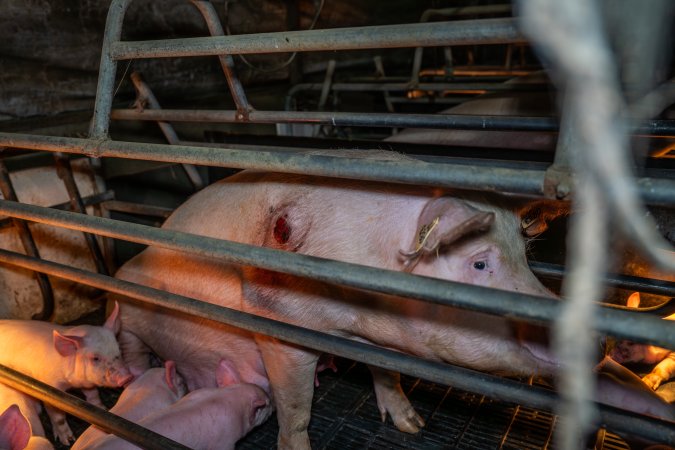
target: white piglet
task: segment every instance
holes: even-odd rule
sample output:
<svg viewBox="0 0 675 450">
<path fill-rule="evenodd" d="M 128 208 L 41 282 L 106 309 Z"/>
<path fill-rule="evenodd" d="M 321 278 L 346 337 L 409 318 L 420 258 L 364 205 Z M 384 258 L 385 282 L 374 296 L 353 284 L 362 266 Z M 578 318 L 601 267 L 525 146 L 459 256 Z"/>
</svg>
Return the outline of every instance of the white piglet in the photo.
<svg viewBox="0 0 675 450">
<path fill-rule="evenodd" d="M 98 394 L 97 386 L 110 387 L 121 387 L 129 382 L 132 376 L 122 360 L 116 334 L 121 326 L 118 315 L 119 308 L 116 304 L 114 309 L 103 326 L 84 325 L 68 327 L 45 322 L 28 320 L 0 320 L 0 344 L 3 350 L 0 354 L 0 364 L 11 368 L 61 390 L 76 388 L 81 389 L 88 401 L 98 406 L 103 406 Z M 55 436 L 65 445 L 69 445 L 74 439 L 63 412 L 48 405 L 44 405 L 52 424 Z"/>
</svg>

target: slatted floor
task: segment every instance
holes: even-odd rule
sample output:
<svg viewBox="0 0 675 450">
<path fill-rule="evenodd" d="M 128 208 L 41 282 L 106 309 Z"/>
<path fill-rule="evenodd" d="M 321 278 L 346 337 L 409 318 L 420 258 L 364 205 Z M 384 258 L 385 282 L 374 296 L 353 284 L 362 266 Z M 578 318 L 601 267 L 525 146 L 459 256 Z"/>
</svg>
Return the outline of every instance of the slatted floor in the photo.
<svg viewBox="0 0 675 450">
<path fill-rule="evenodd" d="M 552 434 L 556 424 L 556 417 L 551 414 L 507 403 L 494 401 L 481 395 L 457 390 L 429 382 L 403 377 L 403 388 L 417 411 L 426 421 L 426 427 L 416 435 L 399 432 L 391 422 L 383 424 L 380 420 L 369 372 L 363 365 L 339 360 L 337 374 L 327 371 L 319 375 L 320 387 L 316 389 L 309 432 L 313 449 L 338 450 L 431 449 L 505 449 L 512 450 L 535 449 L 553 449 Z M 275 447 L 278 427 L 274 417 L 237 444 L 237 450 L 270 449 Z M 620 450 L 630 448 L 617 437 L 613 437 L 613 449 Z"/>
</svg>

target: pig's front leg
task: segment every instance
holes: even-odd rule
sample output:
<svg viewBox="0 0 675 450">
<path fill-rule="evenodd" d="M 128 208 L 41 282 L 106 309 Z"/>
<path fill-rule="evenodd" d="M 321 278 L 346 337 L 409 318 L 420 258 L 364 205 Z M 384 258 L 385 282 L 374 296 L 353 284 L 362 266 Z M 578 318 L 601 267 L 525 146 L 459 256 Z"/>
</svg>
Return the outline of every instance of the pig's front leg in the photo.
<svg viewBox="0 0 675 450">
<path fill-rule="evenodd" d="M 81 390 L 85 397 L 88 402 L 100 408 L 107 409 L 102 402 L 100 398 L 99 392 L 97 388 L 93 388 L 91 389 L 81 389 Z"/>
<path fill-rule="evenodd" d="M 284 343 L 272 338 L 257 335 L 256 339 L 262 354 L 265 366 L 270 382 L 277 411 L 277 418 L 279 426 L 278 450 L 309 450 L 311 447 L 307 430 L 310 419 L 316 366 L 319 355 L 313 352 Z"/>
<path fill-rule="evenodd" d="M 45 409 L 50 419 L 53 431 L 54 437 L 58 439 L 63 445 L 70 446 L 71 443 L 75 441 L 75 437 L 66 420 L 66 414 L 60 410 L 53 407 L 51 405 L 45 404 Z"/>
<path fill-rule="evenodd" d="M 654 367 L 651 373 L 642 378 L 642 381 L 655 391 L 660 386 L 663 381 L 667 381 L 675 376 L 675 353 L 671 352 L 667 357 Z"/>
<path fill-rule="evenodd" d="M 417 433 L 425 424 L 424 420 L 416 412 L 403 392 L 400 383 L 400 374 L 396 372 L 391 371 L 372 366 L 368 366 L 373 377 L 374 387 L 378 407 L 383 423 L 386 419 L 387 413 L 390 415 L 396 427 L 401 431 L 409 433 Z"/>
</svg>

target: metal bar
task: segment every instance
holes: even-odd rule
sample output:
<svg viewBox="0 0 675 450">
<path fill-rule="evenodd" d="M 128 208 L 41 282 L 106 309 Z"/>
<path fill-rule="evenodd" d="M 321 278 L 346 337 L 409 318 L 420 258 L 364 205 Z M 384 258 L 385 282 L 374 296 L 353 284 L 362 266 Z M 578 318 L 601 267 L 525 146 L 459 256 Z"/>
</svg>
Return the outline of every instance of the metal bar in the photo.
<svg viewBox="0 0 675 450">
<path fill-rule="evenodd" d="M 429 91 L 504 91 L 508 92 L 517 91 L 531 92 L 532 91 L 545 91 L 551 85 L 540 83 L 512 84 L 499 83 L 469 82 L 460 83 L 458 82 L 450 82 L 438 83 L 424 82 L 415 86 L 414 89 Z M 400 83 L 390 82 L 378 83 L 356 82 L 341 82 L 331 84 L 332 91 L 354 91 L 358 92 L 365 91 L 408 91 L 412 89 L 408 83 Z M 300 83 L 290 88 L 288 96 L 302 90 L 316 90 L 320 91 L 322 87 L 322 83 Z"/>
<path fill-rule="evenodd" d="M 27 220 L 94 233 L 113 238 L 180 251 L 188 252 L 237 264 L 248 265 L 322 281 L 427 301 L 448 306 L 467 308 L 490 314 L 541 322 L 556 320 L 562 304 L 557 300 L 513 292 L 501 291 L 480 286 L 423 277 L 410 274 L 293 253 L 147 226 L 2 200 L 0 204 L 0 213 Z M 644 341 L 669 348 L 675 348 L 675 328 L 667 321 L 647 316 L 638 324 L 631 312 L 602 307 L 594 324 L 598 331 L 637 341 Z"/>
<path fill-rule="evenodd" d="M 63 153 L 57 152 L 54 154 L 57 173 L 64 183 L 70 199 L 71 210 L 83 214 L 87 214 L 86 209 L 73 175 L 70 160 Z M 88 248 L 94 260 L 95 265 L 98 272 L 106 275 L 109 273 L 105 263 L 102 251 L 95 236 L 89 233 L 84 233 L 84 237 Z"/>
<path fill-rule="evenodd" d="M 398 48 L 428 46 L 516 43 L 527 42 L 521 34 L 513 18 L 489 19 L 360 27 L 264 33 L 244 35 L 203 37 L 181 39 L 114 42 L 110 45 L 111 57 L 117 60 L 145 58 L 208 56 L 223 54 L 284 53 L 290 52 L 352 50 L 382 48 Z"/>
<path fill-rule="evenodd" d="M 246 117 L 253 108 L 248 102 L 244 89 L 236 75 L 234 61 L 231 55 L 227 54 L 220 54 L 218 58 L 224 73 L 232 96 L 236 106 L 238 114 L 240 115 L 242 120 L 246 120 Z M 197 8 L 205 20 L 211 36 L 224 36 L 225 34 L 217 14 L 211 1 L 195 0 L 190 0 Z"/>
<path fill-rule="evenodd" d="M 448 188 L 460 188 L 537 195 L 543 195 L 544 170 L 476 167 L 464 164 L 437 164 L 420 161 L 387 162 L 316 154 L 312 155 L 303 154 L 296 148 L 284 148 L 272 147 L 253 150 L 234 145 L 223 148 L 188 146 L 171 146 L 156 144 L 123 142 L 106 140 L 96 141 L 85 139 L 37 135 L 0 133 L 0 146 L 88 155 L 92 157 L 122 157 L 132 159 L 198 164 L 234 168 L 250 168 L 286 172 L 409 184 L 431 185 Z M 655 205 L 672 205 L 672 200 L 675 196 L 675 180 L 643 177 L 637 180 L 639 192 L 645 202 Z"/>
<path fill-rule="evenodd" d="M 105 139 L 108 135 L 110 116 L 110 111 L 112 107 L 112 99 L 114 95 L 113 91 L 117 64 L 115 59 L 111 55 L 111 49 L 114 41 L 119 41 L 121 37 L 122 26 L 125 13 L 132 0 L 112 0 L 111 4 L 108 11 L 102 47 L 101 58 L 94 111 L 89 137 L 93 139 Z"/>
<path fill-rule="evenodd" d="M 507 379 L 447 364 L 426 360 L 394 351 L 296 326 L 159 290 L 52 262 L 39 260 L 16 253 L 0 250 L 0 261 L 44 272 L 73 281 L 80 282 L 91 286 L 198 317 L 230 324 L 257 333 L 261 333 L 303 346 L 311 343 L 312 348 L 351 359 L 473 392 L 478 391 L 490 397 L 551 411 L 558 398 L 553 392 Z M 646 417 L 601 405 L 601 419 L 607 426 L 619 428 L 647 438 L 675 441 L 675 424 Z"/>
<path fill-rule="evenodd" d="M 127 143 L 107 140 L 101 141 L 62 137 L 0 133 L 0 145 L 11 147 L 75 153 L 98 157 L 106 156 L 159 161 L 210 165 L 224 167 L 247 168 L 348 178 L 354 178 L 412 184 L 429 184 L 441 187 L 472 188 L 481 190 L 504 191 L 536 195 L 542 194 L 543 171 L 505 168 L 475 167 L 459 164 L 434 164 L 421 161 L 381 161 L 321 155 L 302 155 L 295 148 L 290 151 L 267 151 L 262 149 L 222 148 L 187 146 L 172 146 L 142 143 Z M 671 189 L 675 193 L 675 181 Z"/>
<path fill-rule="evenodd" d="M 38 284 L 43 300 L 43 306 L 41 311 L 31 318 L 38 320 L 46 320 L 51 321 L 53 318 L 55 304 L 54 303 L 54 293 L 50 281 L 46 275 L 35 272 L 34 275 Z M 12 221 L 21 241 L 22 246 L 27 254 L 34 257 L 40 257 L 38 249 L 28 225 L 24 221 L 14 218 Z M 0 190 L 5 199 L 13 201 L 18 201 L 17 195 L 15 191 L 9 174 L 3 160 L 0 158 Z"/>
<path fill-rule="evenodd" d="M 110 211 L 115 211 L 127 213 L 151 216 L 165 219 L 169 217 L 173 211 L 173 209 L 164 207 L 114 200 L 103 202 L 101 206 Z"/>
<path fill-rule="evenodd" d="M 140 426 L 135 423 L 97 407 L 81 399 L 21 373 L 8 367 L 0 365 L 0 379 L 2 383 L 47 403 L 63 411 L 86 421 L 106 431 L 111 432 L 145 449 L 152 450 L 174 449 L 179 450 L 189 450 L 189 448 L 159 434 Z"/>
<path fill-rule="evenodd" d="M 147 102 L 147 106 L 153 109 L 160 110 L 161 108 L 159 102 L 152 91 L 142 79 L 141 75 L 137 72 L 132 72 L 130 78 L 136 90 L 139 97 Z M 195 190 L 199 190 L 203 188 L 205 184 L 195 167 L 189 164 L 180 164 Z M 173 127 L 170 123 L 163 121 L 159 121 L 158 124 L 167 141 L 171 145 L 176 145 L 180 144 L 180 140 Z"/>
<path fill-rule="evenodd" d="M 538 117 L 448 114 L 401 114 L 379 113 L 339 112 L 273 111 L 252 111 L 249 115 L 249 123 L 306 123 L 342 126 L 393 127 L 486 130 L 517 131 L 537 131 L 552 132 L 558 130 L 558 120 L 552 117 Z M 138 111 L 133 109 L 117 109 L 112 112 L 112 118 L 118 120 L 159 120 L 216 123 L 229 123 L 242 122 L 236 118 L 236 111 L 220 110 L 175 110 L 171 109 Z M 635 125 L 636 134 L 641 135 L 675 136 L 675 120 L 652 119 Z"/>
<path fill-rule="evenodd" d="M 614 287 L 665 296 L 675 297 L 675 283 L 667 281 L 619 274 L 607 274 L 604 281 Z M 534 261 L 529 263 L 531 269 L 536 275 L 548 278 L 561 279 L 565 274 L 565 270 L 564 266 Z"/>
</svg>

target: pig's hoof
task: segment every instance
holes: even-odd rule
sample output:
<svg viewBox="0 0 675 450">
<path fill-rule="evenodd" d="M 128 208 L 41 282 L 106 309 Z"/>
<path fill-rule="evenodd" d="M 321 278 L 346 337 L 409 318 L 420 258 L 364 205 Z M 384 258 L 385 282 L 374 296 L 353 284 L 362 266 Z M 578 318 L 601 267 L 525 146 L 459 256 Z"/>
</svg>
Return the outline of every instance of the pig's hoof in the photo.
<svg viewBox="0 0 675 450">
<path fill-rule="evenodd" d="M 67 425 L 65 427 L 61 427 L 57 430 L 55 430 L 55 437 L 64 445 L 69 446 L 75 441 L 75 437 L 70 429 Z"/>
<path fill-rule="evenodd" d="M 421 416 L 411 407 L 408 410 L 404 411 L 396 417 L 391 417 L 397 429 L 403 432 L 414 434 L 417 433 L 424 427 L 425 423 Z"/>
</svg>

